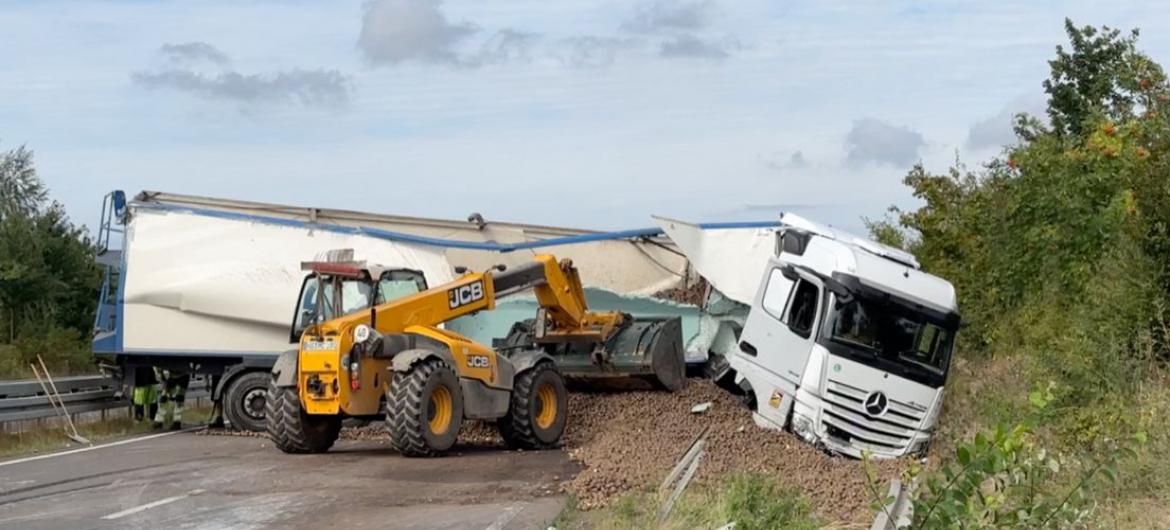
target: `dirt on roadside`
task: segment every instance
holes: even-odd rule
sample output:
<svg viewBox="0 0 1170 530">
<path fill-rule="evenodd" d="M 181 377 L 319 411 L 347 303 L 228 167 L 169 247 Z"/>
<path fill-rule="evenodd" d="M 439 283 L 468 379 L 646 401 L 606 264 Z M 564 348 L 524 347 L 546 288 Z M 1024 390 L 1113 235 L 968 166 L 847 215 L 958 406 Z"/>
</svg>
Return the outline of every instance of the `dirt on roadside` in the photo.
<svg viewBox="0 0 1170 530">
<path fill-rule="evenodd" d="M 691 379 L 683 390 L 673 394 L 661 392 L 635 392 L 604 394 L 577 393 L 570 396 L 571 419 L 566 438 L 566 451 L 583 466 L 582 471 L 566 485 L 566 489 L 577 496 L 579 507 L 589 509 L 608 505 L 624 492 L 657 485 L 706 427 L 707 448 L 695 480 L 711 483 L 732 472 L 755 472 L 777 477 L 782 483 L 800 488 L 818 514 L 829 520 L 848 523 L 872 520 L 865 475 L 861 461 L 827 454 L 800 441 L 789 433 L 764 430 L 755 425 L 748 410 L 734 397 L 706 380 Z M 901 471 L 901 462 L 883 462 L 875 464 L 884 485 Z M 703 414 L 691 414 L 691 406 L 711 401 L 711 408 Z"/>
</svg>

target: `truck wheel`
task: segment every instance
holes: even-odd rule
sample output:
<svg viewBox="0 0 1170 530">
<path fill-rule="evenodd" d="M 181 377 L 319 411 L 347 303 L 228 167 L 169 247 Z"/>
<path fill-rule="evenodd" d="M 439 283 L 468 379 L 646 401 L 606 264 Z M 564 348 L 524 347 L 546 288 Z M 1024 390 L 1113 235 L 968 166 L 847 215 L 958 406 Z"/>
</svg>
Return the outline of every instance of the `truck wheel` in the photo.
<svg viewBox="0 0 1170 530">
<path fill-rule="evenodd" d="M 387 421 L 393 446 L 404 456 L 417 457 L 439 456 L 454 445 L 463 416 L 463 400 L 457 376 L 446 362 L 432 358 L 415 364 L 408 372 L 394 372 L 388 399 Z"/>
<path fill-rule="evenodd" d="M 265 417 L 266 413 L 266 404 L 269 394 L 269 382 L 272 377 L 268 372 L 254 371 L 242 374 L 230 381 L 223 395 L 223 412 L 228 422 L 236 429 L 257 432 L 264 432 L 266 425 Z"/>
<path fill-rule="evenodd" d="M 279 449 L 286 453 L 297 454 L 326 452 L 338 438 L 341 426 L 341 416 L 311 415 L 306 413 L 301 406 L 296 387 L 275 387 L 275 379 L 269 383 L 266 415 L 268 436 Z"/>
<path fill-rule="evenodd" d="M 560 444 L 567 420 L 567 392 L 563 377 L 551 362 L 543 362 L 517 376 L 514 384 L 509 412 L 497 421 L 498 430 L 506 442 L 512 447 L 530 449 L 543 449 L 555 447 Z"/>
</svg>

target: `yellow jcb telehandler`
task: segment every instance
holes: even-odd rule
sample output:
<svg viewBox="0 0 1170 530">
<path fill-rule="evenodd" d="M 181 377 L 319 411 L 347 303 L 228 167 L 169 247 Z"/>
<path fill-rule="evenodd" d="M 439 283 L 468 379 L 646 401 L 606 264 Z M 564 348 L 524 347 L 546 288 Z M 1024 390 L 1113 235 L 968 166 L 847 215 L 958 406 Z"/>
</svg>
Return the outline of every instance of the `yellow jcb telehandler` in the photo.
<svg viewBox="0 0 1170 530">
<path fill-rule="evenodd" d="M 300 331 L 299 349 L 284 353 L 274 365 L 266 409 L 267 432 L 277 447 L 288 453 L 324 453 L 337 439 L 343 418 L 373 419 L 383 410 L 394 447 L 405 456 L 437 456 L 453 446 L 462 420 L 494 420 L 507 444 L 522 448 L 548 448 L 560 443 L 567 417 L 567 392 L 557 359 L 559 353 L 585 352 L 597 362 L 591 372 L 611 372 L 604 364 L 613 359 L 645 358 L 647 368 L 655 358 L 654 372 L 666 373 L 674 386 L 683 380 L 681 332 L 678 320 L 636 319 L 620 312 L 589 312 L 578 273 L 568 260 L 558 262 L 552 255 L 537 255 L 533 262 L 513 269 L 464 274 L 452 282 L 428 289 L 420 272 L 404 270 L 374 271 L 351 265 L 320 263 L 311 267 L 318 279 L 311 293 L 302 288 L 302 306 L 312 308 L 295 317 L 294 334 Z M 460 316 L 494 308 L 499 297 L 533 288 L 541 310 L 521 341 L 514 336 L 498 351 L 438 326 Z M 402 296 L 401 286 L 420 291 Z M 347 310 L 344 294 L 357 303 Z M 313 296 L 316 303 L 303 304 Z"/>
</svg>

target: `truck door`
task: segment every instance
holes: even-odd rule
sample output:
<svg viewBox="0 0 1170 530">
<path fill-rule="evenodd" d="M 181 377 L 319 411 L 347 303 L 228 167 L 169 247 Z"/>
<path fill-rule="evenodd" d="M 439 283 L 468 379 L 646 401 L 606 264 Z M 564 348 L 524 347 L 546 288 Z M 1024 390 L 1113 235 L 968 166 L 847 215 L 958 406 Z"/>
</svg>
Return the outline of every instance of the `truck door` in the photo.
<svg viewBox="0 0 1170 530">
<path fill-rule="evenodd" d="M 768 408 L 782 416 L 775 419 L 782 424 L 786 419 L 791 400 L 801 379 L 815 341 L 815 333 L 820 313 L 822 285 L 814 275 L 800 273 L 790 265 L 773 260 L 765 273 L 759 292 L 747 318 L 740 342 L 740 359 L 765 377 L 768 381 L 751 381 L 759 400 L 769 400 L 777 390 L 783 397 L 783 405 L 773 402 L 771 408 L 760 402 L 758 409 L 762 414 Z"/>
</svg>

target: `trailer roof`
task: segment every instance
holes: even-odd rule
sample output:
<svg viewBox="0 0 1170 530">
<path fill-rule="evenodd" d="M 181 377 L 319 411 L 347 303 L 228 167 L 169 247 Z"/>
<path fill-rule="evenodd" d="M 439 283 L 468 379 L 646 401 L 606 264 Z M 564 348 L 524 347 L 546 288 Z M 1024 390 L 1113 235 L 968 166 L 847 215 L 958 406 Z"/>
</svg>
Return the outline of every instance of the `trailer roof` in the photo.
<svg viewBox="0 0 1170 530">
<path fill-rule="evenodd" d="M 481 230 L 480 225 L 471 220 L 454 220 L 362 212 L 353 210 L 299 206 L 189 195 L 157 191 L 144 190 L 134 197 L 134 203 L 145 203 L 166 204 L 193 208 L 279 217 L 307 222 L 340 222 L 344 224 L 365 224 L 370 222 L 415 225 L 420 227 L 450 229 L 477 232 Z M 523 230 L 529 234 L 550 237 L 570 236 L 603 233 L 597 230 L 495 221 L 488 221 L 484 224 L 497 228 Z"/>
<path fill-rule="evenodd" d="M 345 210 L 293 206 L 144 191 L 137 195 L 131 207 L 181 211 L 217 217 L 251 220 L 280 224 L 315 227 L 349 233 L 359 233 L 390 240 L 453 248 L 507 252 L 608 240 L 644 241 L 678 254 L 675 243 L 666 236 L 661 228 L 654 227 L 606 232 L 593 230 L 499 222 L 486 222 L 475 213 L 465 221 L 458 221 L 368 213 Z M 697 226 L 703 229 L 746 228 L 778 225 L 777 221 L 751 221 L 746 222 L 704 223 Z M 522 239 L 505 242 L 498 237 L 513 237 L 522 233 Z"/>
</svg>

